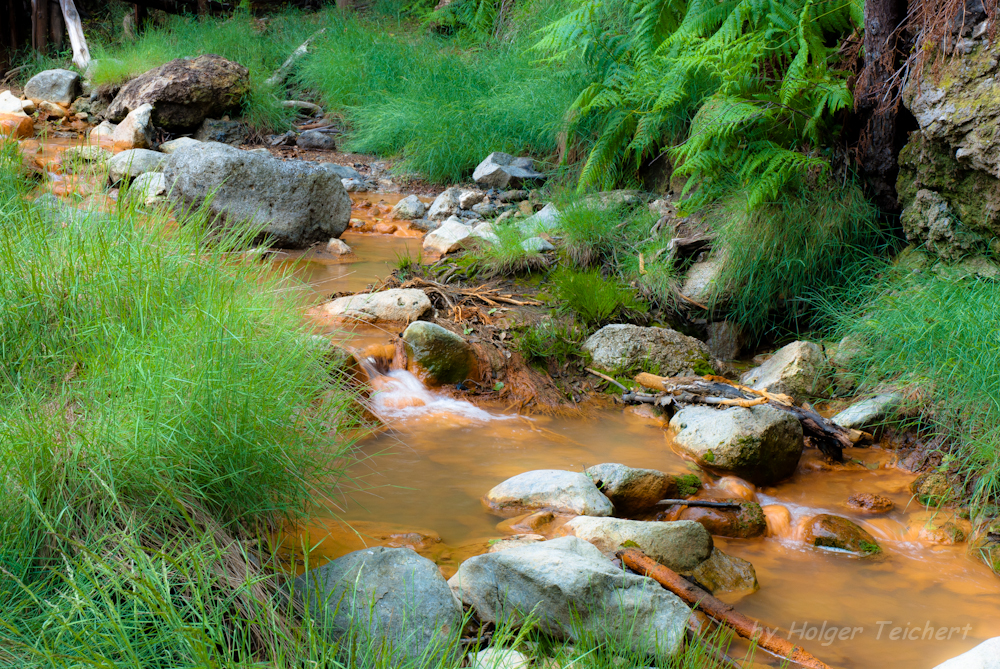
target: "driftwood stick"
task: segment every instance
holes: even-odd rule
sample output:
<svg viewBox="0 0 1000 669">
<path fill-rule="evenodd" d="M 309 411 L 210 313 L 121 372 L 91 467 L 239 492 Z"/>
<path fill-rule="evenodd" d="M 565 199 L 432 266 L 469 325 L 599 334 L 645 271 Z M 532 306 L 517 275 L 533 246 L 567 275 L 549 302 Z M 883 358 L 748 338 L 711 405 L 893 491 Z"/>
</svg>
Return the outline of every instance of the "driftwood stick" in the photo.
<svg viewBox="0 0 1000 669">
<path fill-rule="evenodd" d="M 668 506 L 679 505 L 683 505 L 691 507 L 729 508 L 741 507 L 741 503 L 737 502 L 724 501 L 702 500 L 678 499 L 664 499 L 656 502 L 656 505 Z"/>
<path fill-rule="evenodd" d="M 81 70 L 85 70 L 91 59 L 83 30 L 81 19 L 73 0 L 59 0 L 73 52 L 73 61 Z"/>
<path fill-rule="evenodd" d="M 617 555 L 627 567 L 638 573 L 652 578 L 690 605 L 695 606 L 715 620 L 731 628 L 741 636 L 756 642 L 758 646 L 779 657 L 811 669 L 831 669 L 827 665 L 800 647 L 796 646 L 777 634 L 778 628 L 772 630 L 767 628 L 759 622 L 740 613 L 730 605 L 725 603 L 684 579 L 675 572 L 653 560 L 636 548 L 627 548 L 618 551 Z"/>
<path fill-rule="evenodd" d="M 280 103 L 283 108 L 296 109 L 306 112 L 314 116 L 320 116 L 323 114 L 323 110 L 320 106 L 310 102 L 295 100 L 287 100 Z"/>
<path fill-rule="evenodd" d="M 606 381 L 611 383 L 618 387 L 624 392 L 630 392 L 628 388 L 627 388 L 616 380 L 609 376 L 590 368 L 585 368 L 586 371 L 592 374 L 601 378 Z"/>
<path fill-rule="evenodd" d="M 313 39 L 325 32 L 325 28 L 318 31 L 311 36 L 297 48 L 293 52 L 275 72 L 265 81 L 265 85 L 270 86 L 275 86 L 283 83 L 298 60 L 305 56 L 308 52 L 309 46 Z"/>
</svg>

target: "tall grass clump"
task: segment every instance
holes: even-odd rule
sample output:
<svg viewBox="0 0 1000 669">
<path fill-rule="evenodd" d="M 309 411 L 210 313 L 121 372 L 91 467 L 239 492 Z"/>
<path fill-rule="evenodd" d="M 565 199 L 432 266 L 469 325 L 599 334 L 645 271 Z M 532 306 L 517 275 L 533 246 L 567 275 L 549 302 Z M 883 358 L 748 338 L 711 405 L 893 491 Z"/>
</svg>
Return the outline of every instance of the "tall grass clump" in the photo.
<svg viewBox="0 0 1000 669">
<path fill-rule="evenodd" d="M 862 392 L 875 392 L 891 386 L 920 398 L 915 408 L 922 414 L 925 424 L 945 438 L 951 447 L 949 462 L 954 477 L 966 486 L 962 493 L 978 503 L 994 502 L 1000 495 L 1000 351 L 1000 283 L 957 272 L 929 272 L 902 261 L 895 267 L 882 267 L 881 278 L 845 299 L 821 301 L 821 306 L 835 324 L 832 337 L 848 336 L 853 371 L 860 376 Z"/>
<path fill-rule="evenodd" d="M 707 219 L 717 235 L 714 254 L 722 263 L 708 306 L 740 323 L 750 335 L 761 335 L 778 324 L 787 326 L 808 313 L 808 296 L 851 281 L 867 271 L 875 257 L 887 250 L 893 239 L 883 228 L 875 208 L 855 185 L 842 188 L 798 188 L 780 200 L 754 208 L 749 207 L 745 193 L 741 191 L 719 201 L 708 213 Z"/>
<path fill-rule="evenodd" d="M 310 500 L 336 487 L 350 444 L 342 432 L 353 424 L 353 396 L 324 370 L 321 350 L 311 344 L 293 301 L 281 298 L 282 277 L 257 264 L 239 262 L 241 239 L 217 240 L 210 246 L 200 217 L 190 217 L 179 227 L 164 216 L 143 216 L 126 205 L 112 213 L 82 212 L 56 202 L 31 202 L 16 143 L 0 148 L 0 483 L 0 657 L 8 667 L 99 666 L 140 667 L 220 666 L 276 659 L 293 636 L 274 596 L 278 583 L 267 567 L 269 533 L 305 511 Z"/>
<path fill-rule="evenodd" d="M 583 85 L 572 63 L 558 69 L 538 64 L 536 56 L 528 53 L 530 26 L 526 26 L 522 36 L 510 41 L 472 44 L 427 33 L 386 17 L 359 18 L 328 11 L 327 30 L 315 51 L 300 68 L 297 84 L 317 97 L 329 109 L 343 112 L 352 129 L 346 147 L 350 150 L 403 157 L 402 168 L 417 171 L 437 182 L 455 182 L 468 177 L 474 167 L 491 152 L 499 151 L 543 157 L 556 154 L 558 135 L 564 128 L 564 113 Z"/>
</svg>

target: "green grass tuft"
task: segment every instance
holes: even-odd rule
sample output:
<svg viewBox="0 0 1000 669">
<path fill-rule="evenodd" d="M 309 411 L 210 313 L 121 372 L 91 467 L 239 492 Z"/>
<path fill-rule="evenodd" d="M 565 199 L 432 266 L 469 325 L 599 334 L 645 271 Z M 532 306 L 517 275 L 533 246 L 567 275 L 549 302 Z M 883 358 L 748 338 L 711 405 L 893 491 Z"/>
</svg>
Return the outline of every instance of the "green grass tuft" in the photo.
<svg viewBox="0 0 1000 669">
<path fill-rule="evenodd" d="M 563 267 L 553 272 L 551 291 L 553 305 L 561 312 L 575 315 L 584 324 L 595 327 L 614 321 L 629 320 L 643 317 L 649 311 L 649 305 L 637 297 L 633 289 L 623 284 L 614 277 L 604 277 L 599 270 L 578 271 Z"/>
</svg>

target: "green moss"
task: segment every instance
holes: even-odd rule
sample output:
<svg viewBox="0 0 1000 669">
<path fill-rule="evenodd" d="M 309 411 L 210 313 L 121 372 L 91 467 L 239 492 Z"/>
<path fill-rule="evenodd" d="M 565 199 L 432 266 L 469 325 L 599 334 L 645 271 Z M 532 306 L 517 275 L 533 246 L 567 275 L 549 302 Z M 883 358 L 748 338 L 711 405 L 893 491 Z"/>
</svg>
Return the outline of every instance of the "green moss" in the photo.
<svg viewBox="0 0 1000 669">
<path fill-rule="evenodd" d="M 689 497 L 695 494 L 701 489 L 702 485 L 701 479 L 695 474 L 673 476 L 676 487 L 678 496 L 683 497 Z"/>
<path fill-rule="evenodd" d="M 872 555 L 881 553 L 882 551 L 881 547 L 876 543 L 863 540 L 860 543 L 861 552 L 867 555 Z"/>
</svg>

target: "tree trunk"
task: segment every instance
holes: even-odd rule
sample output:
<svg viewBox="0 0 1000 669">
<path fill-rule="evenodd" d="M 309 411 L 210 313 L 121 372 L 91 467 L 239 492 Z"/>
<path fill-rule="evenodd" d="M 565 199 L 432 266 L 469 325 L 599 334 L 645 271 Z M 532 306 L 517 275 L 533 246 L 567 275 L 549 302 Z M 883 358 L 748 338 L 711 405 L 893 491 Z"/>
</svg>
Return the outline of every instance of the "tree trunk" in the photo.
<svg viewBox="0 0 1000 669">
<path fill-rule="evenodd" d="M 32 6 L 33 12 L 33 47 L 37 52 L 44 53 L 47 51 L 47 47 L 49 34 L 48 26 L 49 20 L 49 0 L 33 0 Z"/>
<path fill-rule="evenodd" d="M 862 114 L 863 127 L 859 143 L 859 160 L 862 171 L 868 179 L 877 203 L 884 209 L 895 212 L 899 207 L 895 187 L 898 165 L 897 158 L 899 149 L 901 108 L 899 82 L 892 80 L 900 61 L 900 30 L 906 11 L 906 0 L 865 0 L 864 67 L 859 77 L 855 95 L 856 107 Z"/>
<path fill-rule="evenodd" d="M 64 44 L 65 27 L 59 3 L 51 1 L 48 2 L 49 14 L 49 23 L 51 40 L 57 51 L 62 51 Z"/>
<path fill-rule="evenodd" d="M 90 64 L 90 55 L 84 34 L 81 20 L 73 0 L 60 0 L 60 4 L 69 35 L 73 52 L 73 61 L 82 71 Z"/>
</svg>

